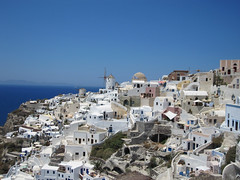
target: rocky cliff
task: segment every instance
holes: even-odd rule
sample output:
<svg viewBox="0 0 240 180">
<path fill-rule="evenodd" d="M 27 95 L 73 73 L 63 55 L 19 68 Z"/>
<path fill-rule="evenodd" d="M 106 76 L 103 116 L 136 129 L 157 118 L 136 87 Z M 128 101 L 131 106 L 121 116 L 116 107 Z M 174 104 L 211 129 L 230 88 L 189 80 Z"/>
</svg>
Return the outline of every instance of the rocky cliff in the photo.
<svg viewBox="0 0 240 180">
<path fill-rule="evenodd" d="M 9 132 L 13 131 L 18 130 L 18 125 L 19 125 L 23 124 L 26 118 L 30 115 L 34 113 L 34 110 L 27 105 L 27 103 L 23 103 L 25 104 L 21 104 L 19 108 L 8 114 L 7 120 L 6 121 L 3 127 L 0 127 L 0 134 L 3 135 L 4 135 Z"/>
</svg>

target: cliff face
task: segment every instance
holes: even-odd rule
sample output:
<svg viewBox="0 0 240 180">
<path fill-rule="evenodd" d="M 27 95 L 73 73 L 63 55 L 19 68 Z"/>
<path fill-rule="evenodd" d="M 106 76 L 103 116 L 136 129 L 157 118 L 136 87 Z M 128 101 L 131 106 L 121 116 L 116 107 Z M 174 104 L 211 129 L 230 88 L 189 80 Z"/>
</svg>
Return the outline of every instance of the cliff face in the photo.
<svg viewBox="0 0 240 180">
<path fill-rule="evenodd" d="M 22 104 L 18 109 L 13 111 L 14 112 L 9 113 L 6 121 L 3 127 L 0 128 L 0 134 L 3 135 L 4 135 L 9 132 L 17 130 L 18 125 L 19 125 L 23 124 L 25 120 L 29 115 L 34 113 L 34 111 L 25 104 Z"/>
</svg>

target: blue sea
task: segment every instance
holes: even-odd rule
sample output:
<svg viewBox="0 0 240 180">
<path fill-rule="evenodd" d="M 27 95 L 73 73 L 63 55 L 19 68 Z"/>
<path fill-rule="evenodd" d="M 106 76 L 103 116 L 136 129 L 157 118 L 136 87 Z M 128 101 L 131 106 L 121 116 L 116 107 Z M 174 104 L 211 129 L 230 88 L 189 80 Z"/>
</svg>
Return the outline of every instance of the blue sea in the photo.
<svg viewBox="0 0 240 180">
<path fill-rule="evenodd" d="M 62 86 L 36 86 L 16 85 L 0 85 L 0 126 L 3 126 L 7 119 L 7 115 L 11 112 L 19 107 L 22 103 L 30 100 L 34 100 L 47 98 L 48 99 L 60 94 L 64 94 L 71 93 L 75 94 L 78 93 L 78 87 Z M 88 91 L 94 92 L 98 92 L 99 87 L 82 87 L 84 88 Z"/>
</svg>

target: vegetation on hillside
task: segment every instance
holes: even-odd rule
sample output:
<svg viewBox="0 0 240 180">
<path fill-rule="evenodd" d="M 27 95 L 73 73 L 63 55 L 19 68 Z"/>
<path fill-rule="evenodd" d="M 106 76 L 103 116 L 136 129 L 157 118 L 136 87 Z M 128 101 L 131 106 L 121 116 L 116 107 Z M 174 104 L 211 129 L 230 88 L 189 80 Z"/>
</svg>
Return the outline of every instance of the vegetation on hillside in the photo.
<svg viewBox="0 0 240 180">
<path fill-rule="evenodd" d="M 220 136 L 213 138 L 212 139 L 212 149 L 214 149 L 219 148 L 222 144 L 224 138 L 223 135 L 220 135 Z"/>
<path fill-rule="evenodd" d="M 23 141 L 19 140 L 14 143 L 15 142 L 6 142 L 8 143 L 2 142 L 0 145 L 0 174 L 6 174 L 11 166 L 15 164 L 15 161 L 14 160 L 10 160 L 7 158 L 5 158 L 5 156 L 7 153 L 14 152 L 21 152 L 21 144 L 19 144 Z"/>
<path fill-rule="evenodd" d="M 152 157 L 150 160 L 149 165 L 148 163 L 148 167 L 151 169 L 154 168 L 158 165 L 157 162 L 156 157 Z"/>
<path fill-rule="evenodd" d="M 103 142 L 102 144 L 96 145 L 93 146 L 92 149 L 90 157 L 93 158 L 93 157 L 98 158 L 104 159 L 105 160 L 107 159 L 120 148 L 122 147 L 124 141 L 121 139 L 127 136 L 121 132 L 120 132 L 116 134 Z"/>
<path fill-rule="evenodd" d="M 222 171 L 223 171 L 223 170 L 226 166 L 232 162 L 235 162 L 236 154 L 236 146 L 232 146 L 234 147 L 230 147 L 226 155 L 226 157 L 225 164 L 221 167 Z"/>
</svg>

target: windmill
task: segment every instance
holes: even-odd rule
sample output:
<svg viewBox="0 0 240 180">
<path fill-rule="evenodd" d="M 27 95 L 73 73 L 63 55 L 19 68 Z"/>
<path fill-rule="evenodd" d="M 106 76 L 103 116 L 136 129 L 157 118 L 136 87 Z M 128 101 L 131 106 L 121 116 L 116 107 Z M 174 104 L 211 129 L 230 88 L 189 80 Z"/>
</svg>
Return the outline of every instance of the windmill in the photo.
<svg viewBox="0 0 240 180">
<path fill-rule="evenodd" d="M 103 86 L 105 86 L 107 77 L 106 72 L 106 68 L 104 68 L 104 76 L 103 77 L 99 77 L 99 78 L 103 78 L 104 80 L 104 81 L 103 84 L 104 82 Z"/>
</svg>

